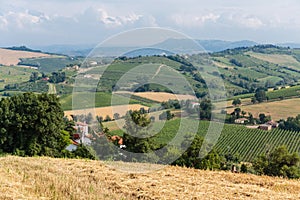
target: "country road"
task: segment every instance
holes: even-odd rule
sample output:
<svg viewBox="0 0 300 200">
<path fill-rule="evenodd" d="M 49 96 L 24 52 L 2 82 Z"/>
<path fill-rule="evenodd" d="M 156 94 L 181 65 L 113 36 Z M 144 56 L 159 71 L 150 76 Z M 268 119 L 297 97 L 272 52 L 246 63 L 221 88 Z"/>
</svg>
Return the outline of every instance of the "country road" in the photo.
<svg viewBox="0 0 300 200">
<path fill-rule="evenodd" d="M 56 88 L 54 84 L 50 83 L 48 83 L 49 89 L 48 90 L 48 94 L 56 94 L 57 92 L 56 93 Z"/>
<path fill-rule="evenodd" d="M 153 79 L 158 75 L 160 71 L 163 66 L 167 66 L 163 64 L 159 66 L 155 73 L 152 77 L 151 79 Z"/>
</svg>

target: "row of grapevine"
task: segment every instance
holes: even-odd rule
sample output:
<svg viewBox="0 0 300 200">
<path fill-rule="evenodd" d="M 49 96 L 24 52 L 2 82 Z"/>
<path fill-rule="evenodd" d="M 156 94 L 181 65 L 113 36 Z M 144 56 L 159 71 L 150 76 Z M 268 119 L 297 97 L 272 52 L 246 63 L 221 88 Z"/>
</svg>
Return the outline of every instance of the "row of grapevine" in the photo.
<svg viewBox="0 0 300 200">
<path fill-rule="evenodd" d="M 233 125 L 225 125 L 221 135 L 216 145 L 215 146 L 217 150 L 223 154 L 231 153 L 232 154 L 238 154 L 242 161 L 253 161 L 258 155 L 267 153 L 271 151 L 275 148 L 281 145 L 285 145 L 290 152 L 296 152 L 300 153 L 300 132 L 287 131 L 279 129 L 275 129 L 270 131 L 265 131 L 257 129 L 249 129 L 243 126 Z"/>
</svg>

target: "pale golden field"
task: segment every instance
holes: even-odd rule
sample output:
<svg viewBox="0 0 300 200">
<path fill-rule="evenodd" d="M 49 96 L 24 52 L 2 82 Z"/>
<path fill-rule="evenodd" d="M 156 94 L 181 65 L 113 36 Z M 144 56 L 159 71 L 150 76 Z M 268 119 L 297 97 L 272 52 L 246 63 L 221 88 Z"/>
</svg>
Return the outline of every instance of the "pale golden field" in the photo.
<svg viewBox="0 0 300 200">
<path fill-rule="evenodd" d="M 241 109 L 247 112 L 251 112 L 256 118 L 260 113 L 264 113 L 267 115 L 271 115 L 272 119 L 275 120 L 285 119 L 288 117 L 294 117 L 300 114 L 300 98 L 293 98 L 295 99 L 290 99 L 279 101 L 270 102 L 266 102 L 258 104 L 248 105 L 244 106 L 240 106 Z M 227 112 L 230 113 L 235 109 L 233 108 L 227 108 Z"/>
<path fill-rule="evenodd" d="M 34 52 L 20 51 L 13 50 L 3 49 L 0 48 L 0 64 L 8 66 L 13 65 L 15 65 L 14 66 L 18 64 L 20 60 L 20 58 L 29 58 L 46 57 L 53 57 L 53 55 L 52 55 L 41 53 Z"/>
<path fill-rule="evenodd" d="M 171 99 L 185 100 L 190 99 L 195 100 L 195 96 L 189 95 L 174 94 L 163 92 L 137 92 L 139 93 L 134 93 L 134 95 L 149 99 L 156 101 L 161 102 L 167 101 Z"/>
<path fill-rule="evenodd" d="M 232 69 L 235 67 L 228 65 L 227 65 L 223 63 L 215 61 L 212 61 L 214 65 L 218 66 L 216 67 L 225 68 Z"/>
<path fill-rule="evenodd" d="M 65 116 L 70 117 L 70 115 L 74 114 L 77 115 L 84 114 L 86 115 L 90 113 L 94 114 L 98 116 L 101 116 L 105 118 L 108 114 L 112 119 L 114 114 L 115 113 L 119 113 L 120 117 L 125 115 L 127 111 L 132 110 L 138 110 L 143 107 L 143 108 L 148 109 L 148 108 L 149 107 L 138 104 L 130 104 L 126 105 L 123 105 L 111 106 L 95 108 L 86 109 L 78 110 L 72 110 L 66 111 L 64 112 Z"/>
<path fill-rule="evenodd" d="M 220 172 L 206 171 L 170 166 L 168 166 L 160 170 L 147 173 L 132 173 L 122 172 L 106 165 L 102 162 L 98 161 L 67 159 L 41 158 L 25 158 L 9 156 L 0 158 L 0 199 L 93 199 L 97 200 L 108 199 L 197 199 L 203 200 L 208 199 L 212 200 L 223 199 L 289 199 L 294 200 L 300 198 L 300 180 L 289 180 L 278 178 L 241 174 L 234 174 L 230 172 Z M 143 168 L 149 168 L 149 165 L 134 163 L 136 164 L 115 163 L 132 169 Z"/>
</svg>

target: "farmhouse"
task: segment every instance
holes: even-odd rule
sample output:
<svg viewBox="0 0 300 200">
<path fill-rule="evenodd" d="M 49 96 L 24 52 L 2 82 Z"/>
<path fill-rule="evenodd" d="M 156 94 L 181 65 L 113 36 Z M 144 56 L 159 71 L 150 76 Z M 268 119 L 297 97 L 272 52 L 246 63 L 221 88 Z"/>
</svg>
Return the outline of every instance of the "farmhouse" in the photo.
<svg viewBox="0 0 300 200">
<path fill-rule="evenodd" d="M 249 121 L 248 120 L 247 118 L 239 118 L 234 121 L 234 122 L 238 124 L 243 124 Z"/>
<path fill-rule="evenodd" d="M 192 108 L 195 108 L 200 106 L 200 103 L 196 102 L 192 102 L 191 104 Z"/>
<path fill-rule="evenodd" d="M 262 124 L 261 126 L 260 124 L 258 128 L 262 130 L 267 130 L 268 131 L 272 129 L 272 125 L 266 124 Z"/>
<path fill-rule="evenodd" d="M 84 122 L 76 122 L 74 128 L 76 131 L 77 129 L 77 133 L 82 134 L 88 134 L 88 124 L 87 124 Z"/>
<path fill-rule="evenodd" d="M 271 127 L 273 128 L 277 128 L 279 125 L 280 124 L 272 120 L 270 122 L 269 120 L 266 124 L 273 126 Z"/>
</svg>

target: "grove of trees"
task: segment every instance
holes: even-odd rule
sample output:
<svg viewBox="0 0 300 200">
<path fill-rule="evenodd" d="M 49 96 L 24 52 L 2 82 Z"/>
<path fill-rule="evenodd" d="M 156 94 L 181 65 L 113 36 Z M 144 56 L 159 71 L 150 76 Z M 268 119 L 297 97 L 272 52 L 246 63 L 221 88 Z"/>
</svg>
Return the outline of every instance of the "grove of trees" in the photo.
<svg viewBox="0 0 300 200">
<path fill-rule="evenodd" d="M 79 147 L 75 152 L 70 152 L 66 150 L 66 146 L 70 144 L 70 139 L 73 132 L 72 123 L 64 118 L 64 113 L 58 99 L 55 95 L 27 93 L 13 96 L 9 98 L 3 98 L 0 102 L 0 152 L 5 153 L 23 156 L 39 156 L 62 157 L 83 157 L 94 158 L 86 152 L 86 146 Z"/>
<path fill-rule="evenodd" d="M 272 176 L 279 176 L 289 178 L 299 178 L 300 176 L 300 170 L 299 163 L 300 159 L 298 154 L 296 153 L 290 154 L 285 146 L 280 146 L 270 153 L 266 155 L 262 155 L 256 159 L 253 165 L 256 172 L 259 174 L 267 175 Z"/>
</svg>

